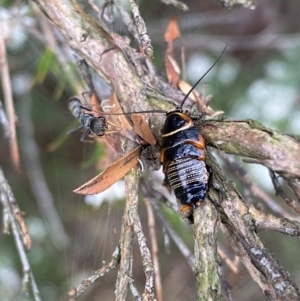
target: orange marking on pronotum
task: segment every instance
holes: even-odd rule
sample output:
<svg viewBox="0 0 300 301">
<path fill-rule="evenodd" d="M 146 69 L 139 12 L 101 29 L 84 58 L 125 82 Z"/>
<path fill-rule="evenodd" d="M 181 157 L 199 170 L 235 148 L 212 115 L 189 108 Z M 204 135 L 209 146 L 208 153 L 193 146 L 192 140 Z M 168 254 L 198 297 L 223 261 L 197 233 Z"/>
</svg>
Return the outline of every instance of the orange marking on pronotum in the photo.
<svg viewBox="0 0 300 301">
<path fill-rule="evenodd" d="M 189 205 L 184 205 L 180 210 L 183 212 L 185 212 L 191 209 L 191 206 Z"/>
</svg>

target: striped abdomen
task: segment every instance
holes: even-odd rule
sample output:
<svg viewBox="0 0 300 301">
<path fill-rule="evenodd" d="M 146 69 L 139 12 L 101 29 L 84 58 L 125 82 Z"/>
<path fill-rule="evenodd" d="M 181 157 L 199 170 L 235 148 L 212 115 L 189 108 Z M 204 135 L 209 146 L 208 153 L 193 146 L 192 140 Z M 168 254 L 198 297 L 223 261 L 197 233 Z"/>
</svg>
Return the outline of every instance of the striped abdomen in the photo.
<svg viewBox="0 0 300 301">
<path fill-rule="evenodd" d="M 182 204 L 188 204 L 195 206 L 198 202 L 203 200 L 207 191 L 208 187 L 208 175 L 205 163 L 202 160 L 185 157 L 172 161 L 168 164 L 166 172 L 166 176 L 171 187 L 174 192 L 176 197 L 180 200 Z"/>
</svg>

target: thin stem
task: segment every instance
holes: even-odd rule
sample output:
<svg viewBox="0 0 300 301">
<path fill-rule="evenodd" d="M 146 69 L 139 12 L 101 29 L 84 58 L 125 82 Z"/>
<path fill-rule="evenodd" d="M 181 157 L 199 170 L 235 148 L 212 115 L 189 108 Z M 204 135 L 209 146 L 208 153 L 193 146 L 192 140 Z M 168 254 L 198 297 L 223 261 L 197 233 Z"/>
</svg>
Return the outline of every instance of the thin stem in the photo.
<svg viewBox="0 0 300 301">
<path fill-rule="evenodd" d="M 18 220 L 14 213 L 15 209 L 12 208 L 17 208 L 16 201 L 12 191 L 5 178 L 2 170 L 0 167 L 0 196 L 3 207 L 4 221 L 6 222 L 6 226 L 3 228 L 8 230 L 8 226 L 10 226 L 16 245 L 21 261 L 23 272 L 23 289 L 24 293 L 29 293 L 30 289 L 33 295 L 35 301 L 41 301 L 39 291 L 33 274 L 32 273 L 30 264 L 27 257 L 26 250 L 24 242 L 24 234 L 21 230 L 20 225 L 17 221 Z"/>
</svg>

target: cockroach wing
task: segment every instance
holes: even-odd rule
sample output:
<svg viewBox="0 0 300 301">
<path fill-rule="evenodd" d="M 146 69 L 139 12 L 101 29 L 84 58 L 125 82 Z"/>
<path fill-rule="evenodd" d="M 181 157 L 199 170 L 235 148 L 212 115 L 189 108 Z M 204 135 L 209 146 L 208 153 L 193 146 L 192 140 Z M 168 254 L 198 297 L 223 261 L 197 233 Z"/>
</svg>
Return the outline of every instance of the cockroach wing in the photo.
<svg viewBox="0 0 300 301">
<path fill-rule="evenodd" d="M 116 182 L 125 176 L 132 168 L 136 166 L 138 162 L 138 158 L 141 151 L 141 146 L 139 146 L 126 155 L 115 162 L 101 173 L 89 181 L 73 191 L 79 194 L 91 195 L 99 193 L 104 191 L 114 184 Z"/>
</svg>

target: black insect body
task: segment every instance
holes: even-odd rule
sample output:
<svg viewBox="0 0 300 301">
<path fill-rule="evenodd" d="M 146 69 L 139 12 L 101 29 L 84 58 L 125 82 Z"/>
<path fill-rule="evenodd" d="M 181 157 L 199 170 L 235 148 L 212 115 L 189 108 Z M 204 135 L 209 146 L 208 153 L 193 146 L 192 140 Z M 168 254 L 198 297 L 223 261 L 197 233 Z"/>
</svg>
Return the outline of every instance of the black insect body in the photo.
<svg viewBox="0 0 300 301">
<path fill-rule="evenodd" d="M 101 116 L 100 117 L 96 117 L 90 114 L 84 112 L 80 100 L 76 97 L 72 97 L 69 102 L 69 108 L 71 112 L 74 116 L 80 120 L 81 124 L 78 128 L 75 129 L 68 133 L 70 133 L 76 131 L 82 128 L 85 128 L 86 130 L 83 134 L 80 140 L 84 141 L 87 136 L 92 133 L 93 134 L 97 136 L 103 136 L 108 130 L 108 122 L 105 117 Z"/>
<path fill-rule="evenodd" d="M 216 64 L 226 50 L 226 46 L 216 61 L 194 85 L 185 96 L 182 101 L 180 106 L 166 114 L 167 117 L 162 130 L 162 146 L 160 156 L 160 160 L 163 166 L 163 171 L 165 175 L 165 182 L 170 185 L 181 205 L 181 211 L 189 211 L 188 219 L 193 223 L 193 217 L 190 209 L 193 209 L 203 201 L 208 190 L 209 174 L 205 161 L 205 142 L 199 131 L 195 126 L 192 118 L 183 112 L 183 106 L 186 100 L 198 84 Z"/>
<path fill-rule="evenodd" d="M 200 202 L 204 200 L 208 187 L 209 174 L 204 161 L 205 157 L 205 142 L 198 129 L 195 127 L 191 117 L 181 112 L 182 110 L 178 109 L 167 113 L 167 117 L 162 130 L 162 147 L 160 156 L 160 160 L 163 165 L 163 171 L 166 177 L 166 181 L 171 187 L 174 192 L 177 199 L 184 205 L 181 210 L 183 211 L 191 209 L 189 207 L 195 208 Z"/>
</svg>

